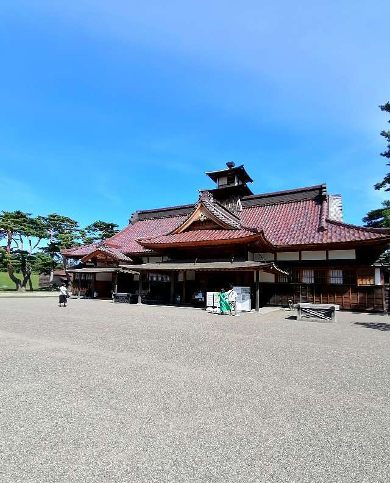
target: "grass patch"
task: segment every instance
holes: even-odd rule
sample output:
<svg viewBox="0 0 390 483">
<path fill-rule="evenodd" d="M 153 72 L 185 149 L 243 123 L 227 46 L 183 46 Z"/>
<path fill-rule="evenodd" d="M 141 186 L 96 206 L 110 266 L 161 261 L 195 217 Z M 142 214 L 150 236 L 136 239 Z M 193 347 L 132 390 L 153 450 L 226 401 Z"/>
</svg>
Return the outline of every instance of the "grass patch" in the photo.
<svg viewBox="0 0 390 483">
<path fill-rule="evenodd" d="M 9 290 L 14 290 L 15 292 L 15 285 L 10 278 L 7 272 L 0 272 L 0 291 Z M 39 289 L 39 275 L 37 274 L 32 274 L 31 277 L 33 287 L 34 291 Z M 20 274 L 16 274 L 16 278 L 22 279 L 22 275 Z M 29 285 L 27 284 L 26 290 L 28 291 L 29 289 Z"/>
</svg>

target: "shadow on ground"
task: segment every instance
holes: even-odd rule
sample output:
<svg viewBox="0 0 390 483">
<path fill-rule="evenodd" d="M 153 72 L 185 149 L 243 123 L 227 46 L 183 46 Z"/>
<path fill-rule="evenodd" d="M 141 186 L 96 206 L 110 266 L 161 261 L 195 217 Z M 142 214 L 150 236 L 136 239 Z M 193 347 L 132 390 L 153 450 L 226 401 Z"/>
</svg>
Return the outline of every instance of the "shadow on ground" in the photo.
<svg viewBox="0 0 390 483">
<path fill-rule="evenodd" d="M 356 322 L 353 324 L 362 326 L 366 328 L 378 330 L 383 331 L 390 331 L 390 323 L 385 323 L 365 322 Z"/>
</svg>

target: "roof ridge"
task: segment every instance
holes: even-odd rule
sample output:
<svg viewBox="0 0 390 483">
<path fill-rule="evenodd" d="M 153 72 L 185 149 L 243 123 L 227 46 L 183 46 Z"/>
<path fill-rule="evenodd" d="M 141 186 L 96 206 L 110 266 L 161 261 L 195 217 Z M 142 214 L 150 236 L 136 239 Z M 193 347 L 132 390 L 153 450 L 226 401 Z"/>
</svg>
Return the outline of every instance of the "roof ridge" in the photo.
<svg viewBox="0 0 390 483">
<path fill-rule="evenodd" d="M 327 218 L 326 220 L 328 224 L 329 223 L 341 226 L 343 226 L 368 232 L 377 233 L 381 233 L 386 234 L 386 233 L 390 234 L 390 228 L 379 228 L 365 227 L 358 225 L 343 222 Z"/>
<path fill-rule="evenodd" d="M 190 203 L 188 204 L 180 205 L 165 207 L 161 208 L 157 208 L 145 210 L 138 210 L 135 212 L 140 213 L 149 213 L 163 211 L 173 210 L 175 209 L 188 208 L 192 207 L 196 205 L 196 203 Z"/>
<path fill-rule="evenodd" d="M 249 195 L 243 197 L 242 200 L 258 198 L 273 196 L 284 194 L 293 193 L 304 191 L 312 191 L 316 189 L 325 188 L 326 188 L 326 183 L 322 183 L 322 184 L 305 187 L 296 188 L 292 189 L 278 191 L 272 192 Z"/>
<path fill-rule="evenodd" d="M 304 201 L 315 201 L 314 198 L 305 198 L 303 199 L 295 199 L 282 201 L 265 203 L 260 205 L 253 204 L 251 205 L 242 205 L 242 210 L 252 209 L 254 208 L 267 206 L 278 205 L 282 205 L 294 203 L 300 203 Z"/>
</svg>

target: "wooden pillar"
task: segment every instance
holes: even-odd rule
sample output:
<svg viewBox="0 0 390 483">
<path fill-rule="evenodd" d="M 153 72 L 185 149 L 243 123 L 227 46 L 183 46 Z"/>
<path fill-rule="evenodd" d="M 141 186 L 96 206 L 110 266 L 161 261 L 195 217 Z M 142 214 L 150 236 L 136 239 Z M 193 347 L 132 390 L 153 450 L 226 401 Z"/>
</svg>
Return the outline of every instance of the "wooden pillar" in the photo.
<svg viewBox="0 0 390 483">
<path fill-rule="evenodd" d="M 78 273 L 79 278 L 78 279 L 78 298 L 80 298 L 81 290 L 81 273 Z"/>
<path fill-rule="evenodd" d="M 183 271 L 183 276 L 182 297 L 182 303 L 185 303 L 186 293 L 186 271 Z"/>
<path fill-rule="evenodd" d="M 174 281 L 175 274 L 176 273 L 172 271 L 171 273 L 170 288 L 170 302 L 173 306 L 174 302 L 175 284 L 175 279 Z"/>
<path fill-rule="evenodd" d="M 139 290 L 138 298 L 138 302 L 137 300 L 138 305 L 141 305 L 142 303 L 142 296 L 141 298 L 142 290 L 142 278 L 143 272 L 140 272 L 139 275 L 139 283 L 138 292 Z"/>
<path fill-rule="evenodd" d="M 116 272 L 113 274 L 114 278 L 114 293 L 117 293 L 118 289 L 118 273 Z"/>
<path fill-rule="evenodd" d="M 256 270 L 255 273 L 255 281 L 256 281 L 255 285 L 256 289 L 255 300 L 255 311 L 258 312 L 259 312 L 260 304 L 260 294 L 259 275 L 259 270 Z"/>
</svg>

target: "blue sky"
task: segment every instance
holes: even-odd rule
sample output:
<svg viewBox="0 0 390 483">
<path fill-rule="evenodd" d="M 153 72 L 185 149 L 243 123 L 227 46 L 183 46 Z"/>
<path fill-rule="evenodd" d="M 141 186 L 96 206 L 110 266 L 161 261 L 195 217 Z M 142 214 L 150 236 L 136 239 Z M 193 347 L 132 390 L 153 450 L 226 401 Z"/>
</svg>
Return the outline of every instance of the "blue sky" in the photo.
<svg viewBox="0 0 390 483">
<path fill-rule="evenodd" d="M 240 1 L 163 1 L 133 2 L 118 0 L 81 0 L 24 2 L 7 0 L 2 4 L 0 100 L 1 206 L 4 210 L 20 209 L 42 215 L 55 212 L 75 218 L 83 225 L 99 219 L 125 225 L 132 211 L 192 202 L 197 199 L 199 188 L 213 187 L 203 172 L 222 168 L 229 159 L 245 165 L 254 182 L 251 189 L 257 193 L 300 187 L 327 182 L 329 192 L 343 194 L 345 221 L 358 224 L 368 210 L 378 207 L 386 195 L 372 189 L 386 172 L 385 159 L 378 155 L 386 146 L 378 132 L 386 128 L 387 117 L 377 107 L 390 99 L 390 64 L 388 60 L 388 21 L 390 5 L 389 1 Z"/>
</svg>

